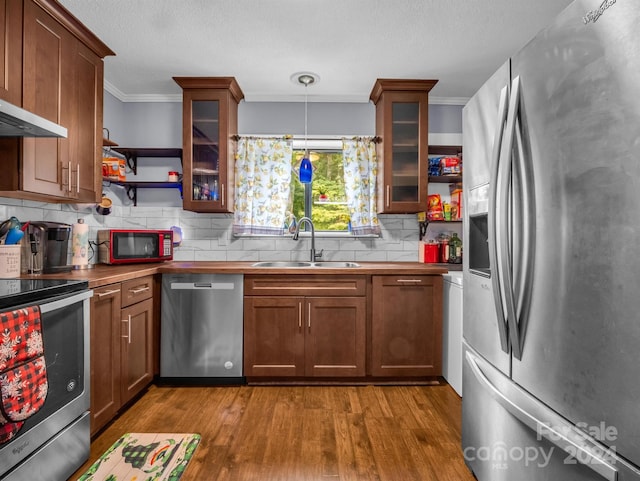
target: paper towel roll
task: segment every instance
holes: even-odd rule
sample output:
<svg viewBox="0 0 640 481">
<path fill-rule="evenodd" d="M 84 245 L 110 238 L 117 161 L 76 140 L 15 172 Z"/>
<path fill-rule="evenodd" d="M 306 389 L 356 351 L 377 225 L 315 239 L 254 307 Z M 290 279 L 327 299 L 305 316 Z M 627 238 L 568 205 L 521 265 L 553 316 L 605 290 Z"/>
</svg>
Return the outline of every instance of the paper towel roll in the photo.
<svg viewBox="0 0 640 481">
<path fill-rule="evenodd" d="M 78 219 L 77 223 L 73 224 L 72 229 L 72 266 L 88 266 L 88 245 L 89 226 L 85 224 L 83 219 Z"/>
</svg>

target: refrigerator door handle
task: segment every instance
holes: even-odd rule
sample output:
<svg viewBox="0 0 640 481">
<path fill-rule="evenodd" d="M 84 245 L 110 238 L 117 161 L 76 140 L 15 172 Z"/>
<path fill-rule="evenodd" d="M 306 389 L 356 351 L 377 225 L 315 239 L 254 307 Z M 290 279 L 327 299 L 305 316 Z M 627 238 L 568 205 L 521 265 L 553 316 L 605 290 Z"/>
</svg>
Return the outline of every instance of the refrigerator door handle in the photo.
<svg viewBox="0 0 640 481">
<path fill-rule="evenodd" d="M 512 82 L 506 126 L 504 135 L 505 139 L 502 145 L 500 171 L 498 176 L 497 221 L 498 266 L 503 288 L 503 299 L 511 345 L 512 353 L 516 359 L 521 359 L 522 353 L 519 337 L 518 324 L 516 314 L 516 302 L 514 290 L 512 247 L 513 235 L 509 228 L 509 212 L 510 200 L 513 151 L 520 94 L 520 80 L 517 76 Z"/>
<path fill-rule="evenodd" d="M 531 162 L 527 162 L 527 158 L 523 138 L 528 133 L 524 130 L 522 122 L 518 120 L 516 127 L 517 168 L 513 170 L 519 178 L 519 184 L 521 188 L 522 198 L 519 215 L 522 220 L 522 240 L 520 262 L 518 268 L 519 290 L 516 294 L 517 326 L 516 339 L 511 341 L 519 343 L 517 351 L 520 355 L 515 357 L 520 361 L 524 346 L 529 307 L 533 288 L 533 274 L 535 262 L 535 221 L 536 217 L 535 212 L 536 208 L 534 182 Z M 518 101 L 516 113 L 520 113 L 521 105 Z M 521 117 L 517 114 L 516 118 Z"/>
<path fill-rule="evenodd" d="M 501 223 L 503 219 L 498 216 L 498 181 L 501 164 L 500 157 L 504 128 L 508 112 L 508 85 L 501 90 L 498 111 L 498 123 L 492 151 L 491 166 L 488 225 L 489 234 L 488 238 L 489 246 L 489 260 L 491 268 L 491 279 L 495 306 L 497 317 L 497 322 L 501 347 L 504 352 L 509 353 L 509 338 L 503 303 L 503 297 L 504 285 L 502 281 L 498 264 L 498 245 L 499 234 L 502 230 Z"/>
<path fill-rule="evenodd" d="M 587 466 L 600 476 L 609 481 L 618 481 L 618 472 L 614 464 L 622 463 L 630 467 L 610 449 L 576 428 L 520 388 L 507 378 L 502 382 L 498 379 L 502 389 L 495 385 L 482 369 L 479 365 L 484 363 L 477 356 L 470 351 L 466 351 L 465 358 L 474 376 L 480 384 L 504 409 L 521 422 L 536 433 L 538 439 L 543 438 L 568 453 L 568 459 Z"/>
</svg>

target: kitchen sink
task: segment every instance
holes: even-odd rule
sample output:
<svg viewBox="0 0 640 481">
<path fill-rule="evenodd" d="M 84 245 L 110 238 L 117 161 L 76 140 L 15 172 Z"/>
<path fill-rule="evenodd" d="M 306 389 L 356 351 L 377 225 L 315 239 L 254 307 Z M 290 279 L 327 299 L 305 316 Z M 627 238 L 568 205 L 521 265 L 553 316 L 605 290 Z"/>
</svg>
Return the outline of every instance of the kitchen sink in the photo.
<svg viewBox="0 0 640 481">
<path fill-rule="evenodd" d="M 317 262 L 291 261 L 265 261 L 252 264 L 252 267 L 271 268 L 353 268 L 360 267 L 360 265 L 354 262 L 331 261 Z"/>
<path fill-rule="evenodd" d="M 327 268 L 356 268 L 361 266 L 354 262 L 329 261 L 324 261 L 322 262 L 316 262 L 312 263 L 312 267 Z"/>
<path fill-rule="evenodd" d="M 252 267 L 279 268 L 289 268 L 312 267 L 312 262 L 294 261 L 262 261 L 264 262 L 259 262 L 252 264 Z"/>
</svg>

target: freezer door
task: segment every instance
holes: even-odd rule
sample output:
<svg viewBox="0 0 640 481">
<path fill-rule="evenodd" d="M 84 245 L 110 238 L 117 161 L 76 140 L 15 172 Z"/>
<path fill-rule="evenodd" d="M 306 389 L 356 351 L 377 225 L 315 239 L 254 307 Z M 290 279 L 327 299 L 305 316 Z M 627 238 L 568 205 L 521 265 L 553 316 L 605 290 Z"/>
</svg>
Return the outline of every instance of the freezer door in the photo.
<svg viewBox="0 0 640 481">
<path fill-rule="evenodd" d="M 537 480 L 586 481 L 636 481 L 640 479 L 640 472 L 610 449 L 576 427 L 530 395 L 485 361 L 465 343 L 464 352 L 463 455 L 468 466 L 479 481 L 532 481 Z"/>
<path fill-rule="evenodd" d="M 507 62 L 492 76 L 463 109 L 464 167 L 463 173 L 464 201 L 463 237 L 466 241 L 466 254 L 463 258 L 464 296 L 463 334 L 467 341 L 487 359 L 505 373 L 509 372 L 509 347 L 505 322 L 499 312 L 502 308 L 495 269 L 495 265 L 491 265 L 489 251 L 490 243 L 495 243 L 496 239 L 489 231 L 494 224 L 491 201 L 494 186 L 491 182 L 491 177 L 495 179 L 506 116 L 509 80 L 509 63 Z"/>
<path fill-rule="evenodd" d="M 640 283 L 640 208 L 640 55 L 639 2 L 603 2 L 599 0 L 584 0 L 575 2 L 512 60 L 512 75 L 521 88 L 519 125 L 522 129 L 523 149 L 532 169 L 536 219 L 534 260 L 530 306 L 523 314 L 527 326 L 521 325 L 522 358 L 512 362 L 512 380 L 564 417 L 590 431 L 636 465 L 640 465 L 640 417 L 637 412 L 640 393 L 640 333 L 638 291 Z M 515 240 L 514 251 L 524 250 Z"/>
</svg>

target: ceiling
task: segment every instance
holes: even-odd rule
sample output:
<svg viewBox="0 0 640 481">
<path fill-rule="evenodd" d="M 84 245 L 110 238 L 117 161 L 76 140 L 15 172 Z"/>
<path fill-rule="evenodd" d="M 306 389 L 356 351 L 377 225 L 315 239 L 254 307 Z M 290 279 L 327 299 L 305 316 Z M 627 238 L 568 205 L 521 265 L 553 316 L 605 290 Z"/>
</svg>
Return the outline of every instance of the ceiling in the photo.
<svg viewBox="0 0 640 481">
<path fill-rule="evenodd" d="M 500 64 L 523 46 L 569 4 L 570 0 L 207 0 L 58 0 L 115 52 L 117 56 L 105 58 L 105 89 L 123 101 L 146 101 L 179 100 L 181 91 L 172 76 L 232 76 L 236 78 L 248 101 L 303 101 L 306 91 L 309 101 L 367 102 L 376 78 L 439 79 L 429 99 L 436 103 L 464 104 Z M 319 81 L 308 87 L 291 81 L 291 75 L 302 70 L 319 75 Z"/>
</svg>

